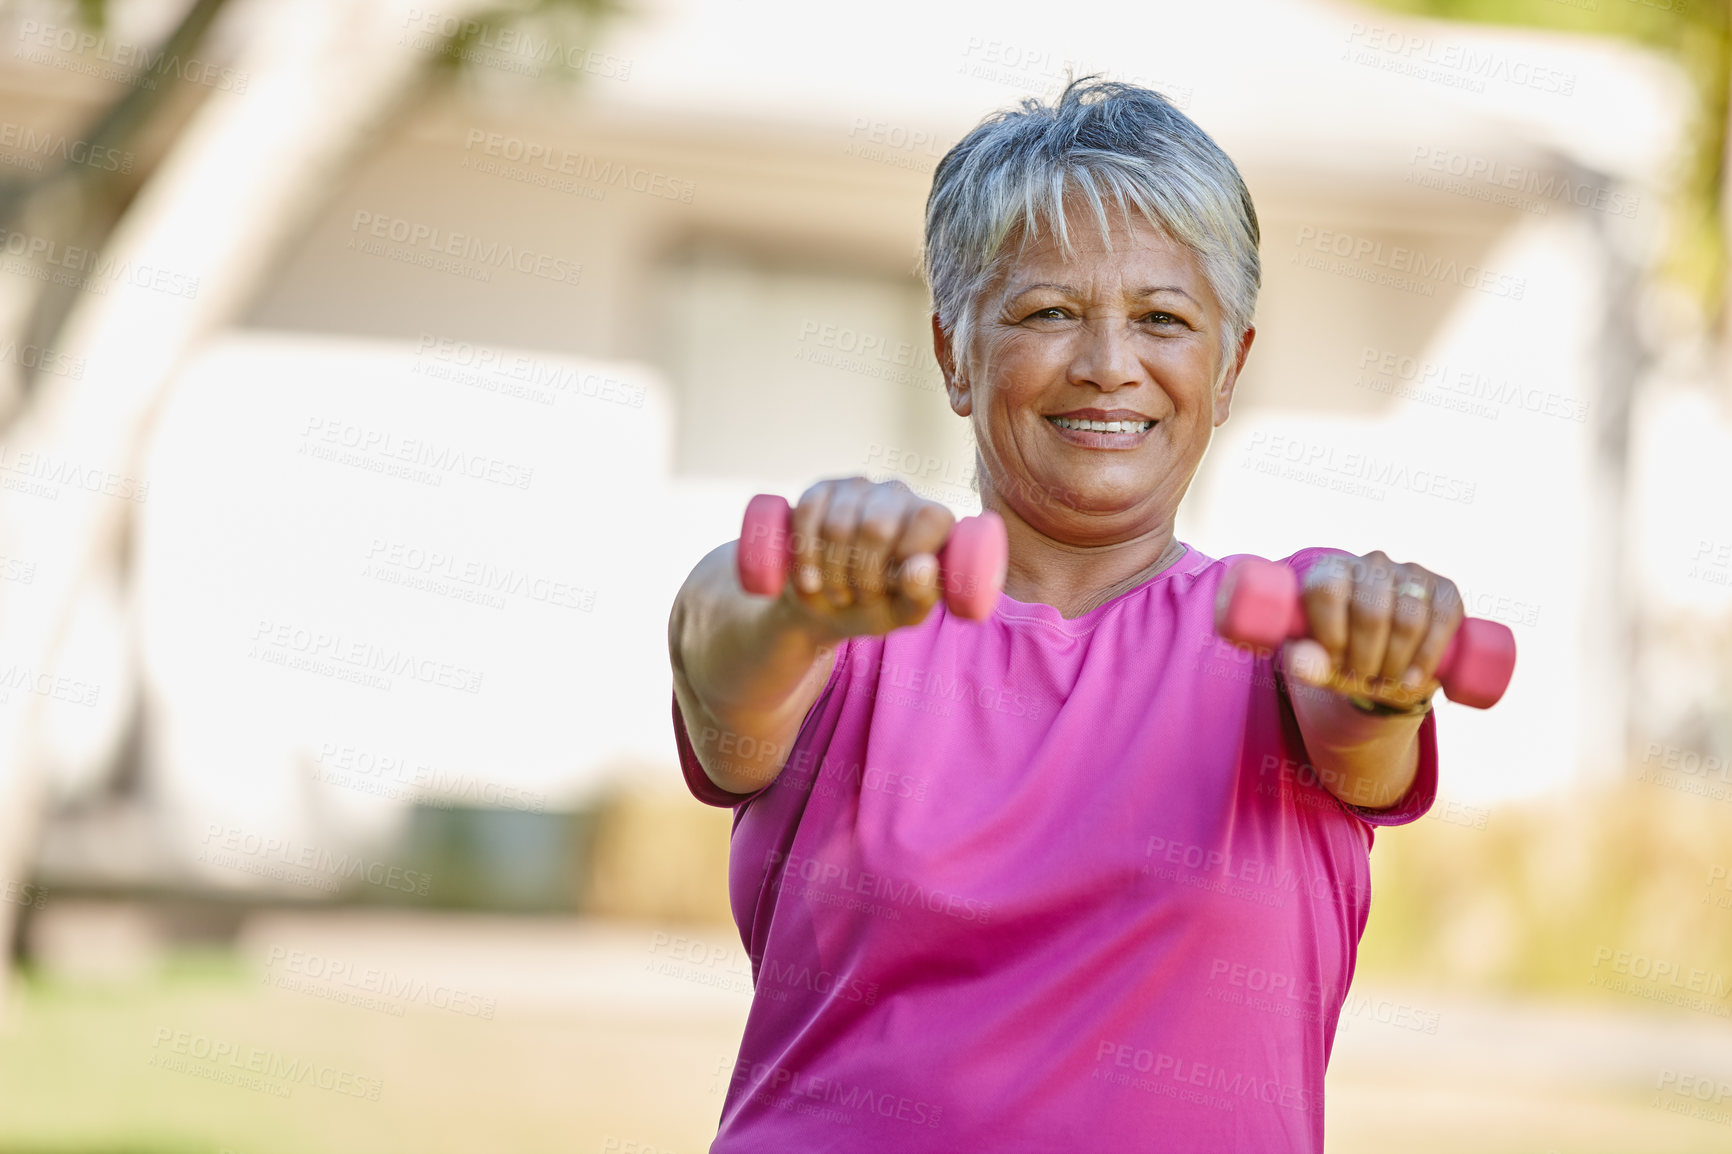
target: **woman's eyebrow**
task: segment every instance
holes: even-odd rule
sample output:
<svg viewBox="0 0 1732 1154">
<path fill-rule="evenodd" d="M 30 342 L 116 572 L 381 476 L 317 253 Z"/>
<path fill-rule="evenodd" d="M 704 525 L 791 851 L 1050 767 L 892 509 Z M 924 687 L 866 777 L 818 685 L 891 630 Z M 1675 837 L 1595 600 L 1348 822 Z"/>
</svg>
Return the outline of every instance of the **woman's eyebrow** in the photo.
<svg viewBox="0 0 1732 1154">
<path fill-rule="evenodd" d="M 1005 298 L 1007 302 L 1017 300 L 1022 296 L 1039 289 L 1049 289 L 1068 296 L 1075 296 L 1078 290 L 1072 285 L 1054 282 L 1036 282 L 1016 288 L 1009 296 Z M 1200 302 L 1183 288 L 1177 285 L 1155 285 L 1139 287 L 1134 294 L 1139 299 L 1166 293 L 1178 294 L 1200 307 Z"/>
<path fill-rule="evenodd" d="M 1149 297 L 1164 293 L 1175 293 L 1191 300 L 1193 304 L 1201 305 L 1191 294 L 1181 287 L 1174 285 L 1162 285 L 1158 286 L 1146 286 L 1137 290 L 1137 296 L 1142 297 Z"/>
<path fill-rule="evenodd" d="M 1005 299 L 1013 301 L 1028 293 L 1038 289 L 1051 289 L 1067 295 L 1072 295 L 1076 294 L 1076 289 L 1070 285 L 1050 282 L 1037 282 L 1017 288 Z"/>
</svg>

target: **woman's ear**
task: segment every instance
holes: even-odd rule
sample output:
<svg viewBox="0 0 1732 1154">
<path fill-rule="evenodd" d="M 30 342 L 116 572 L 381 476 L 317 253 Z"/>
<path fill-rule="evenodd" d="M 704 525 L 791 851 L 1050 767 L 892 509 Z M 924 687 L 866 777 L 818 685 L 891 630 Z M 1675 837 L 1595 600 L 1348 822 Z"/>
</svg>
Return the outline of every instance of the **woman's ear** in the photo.
<svg viewBox="0 0 1732 1154">
<path fill-rule="evenodd" d="M 971 415 L 972 405 L 971 393 L 968 384 L 960 379 L 956 369 L 954 350 L 950 335 L 945 332 L 938 316 L 935 312 L 931 317 L 935 358 L 941 370 L 952 409 L 957 415 L 965 417 Z"/>
<path fill-rule="evenodd" d="M 1218 427 L 1224 423 L 1228 417 L 1232 398 L 1238 377 L 1243 368 L 1256 333 L 1255 326 L 1247 328 L 1237 344 L 1232 364 L 1215 391 L 1213 406 L 1213 426 Z"/>
</svg>

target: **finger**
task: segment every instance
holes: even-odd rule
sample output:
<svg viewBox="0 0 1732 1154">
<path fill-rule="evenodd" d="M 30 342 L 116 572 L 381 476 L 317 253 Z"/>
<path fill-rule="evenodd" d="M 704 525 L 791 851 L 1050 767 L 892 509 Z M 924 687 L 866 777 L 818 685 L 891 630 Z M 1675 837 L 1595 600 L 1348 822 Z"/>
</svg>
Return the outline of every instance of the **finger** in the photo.
<svg viewBox="0 0 1732 1154">
<path fill-rule="evenodd" d="M 859 564 L 859 548 L 855 540 L 863 504 L 873 483 L 861 478 L 850 478 L 840 483 L 832 493 L 820 528 L 823 556 L 820 566 L 823 574 L 823 594 L 832 607 L 843 610 L 856 602 L 855 574 Z"/>
<path fill-rule="evenodd" d="M 1417 670 L 1417 687 L 1427 694 L 1435 689 L 1434 678 L 1442 657 L 1465 615 L 1462 599 L 1454 583 L 1445 578 L 1434 577 L 1433 607 L 1427 630 L 1410 663 L 1410 679 Z"/>
<path fill-rule="evenodd" d="M 1326 687 L 1332 681 L 1333 665 L 1325 647 L 1317 641 L 1309 639 L 1290 639 L 1283 643 L 1283 668 L 1290 678 L 1311 686 Z"/>
<path fill-rule="evenodd" d="M 798 598 L 811 609 L 822 609 L 828 606 L 821 594 L 823 585 L 820 530 L 834 483 L 830 481 L 820 481 L 808 489 L 799 499 L 791 518 L 791 543 L 794 555 L 792 585 Z"/>
<path fill-rule="evenodd" d="M 1419 685 L 1401 685 L 1429 628 L 1432 613 L 1431 604 L 1434 583 L 1430 573 L 1418 565 L 1402 564 L 1396 567 L 1393 584 L 1393 603 L 1388 640 L 1379 674 L 1388 687 L 1399 687 L 1403 694 L 1408 694 Z"/>
<path fill-rule="evenodd" d="M 940 568 L 937 555 L 955 525 L 955 516 L 944 506 L 928 501 L 920 501 L 906 516 L 901 535 L 893 547 L 891 556 L 896 594 L 894 612 L 904 624 L 919 623 L 937 602 L 942 592 Z"/>
<path fill-rule="evenodd" d="M 858 527 L 855 536 L 859 561 L 853 575 L 854 603 L 864 607 L 882 605 L 891 591 L 888 568 L 892 548 L 901 535 L 903 522 L 908 513 L 911 494 L 899 480 L 875 484 L 867 493 L 860 507 Z"/>
<path fill-rule="evenodd" d="M 1375 692 L 1371 681 L 1379 675 L 1390 632 L 1393 603 L 1394 565 L 1380 550 L 1366 555 L 1354 582 L 1354 589 L 1349 608 L 1349 636 L 1345 672 L 1353 684 L 1350 691 L 1362 694 Z"/>
<path fill-rule="evenodd" d="M 915 498 L 913 506 L 905 518 L 902 533 L 893 548 L 892 555 L 895 560 L 905 560 L 919 554 L 937 554 L 946 542 L 956 523 L 955 515 L 946 507 L 935 502 Z"/>
<path fill-rule="evenodd" d="M 1311 637 L 1323 647 L 1332 670 L 1340 670 L 1345 662 L 1349 635 L 1349 601 L 1352 589 L 1351 572 L 1346 559 L 1335 555 L 1328 555 L 1314 565 L 1306 574 L 1301 594 Z"/>
<path fill-rule="evenodd" d="M 901 565 L 891 605 L 892 618 L 899 625 L 919 624 L 938 602 L 942 593 L 942 584 L 939 560 L 935 554 L 923 553 L 908 559 Z"/>
</svg>

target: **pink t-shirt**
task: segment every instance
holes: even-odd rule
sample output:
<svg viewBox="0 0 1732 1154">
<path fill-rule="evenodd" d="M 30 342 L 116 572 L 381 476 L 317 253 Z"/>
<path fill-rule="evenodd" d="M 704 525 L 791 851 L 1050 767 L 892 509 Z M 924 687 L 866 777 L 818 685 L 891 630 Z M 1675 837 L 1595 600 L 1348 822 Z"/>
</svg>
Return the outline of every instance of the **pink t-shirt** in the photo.
<svg viewBox="0 0 1732 1154">
<path fill-rule="evenodd" d="M 697 762 L 675 703 L 675 733 L 688 786 L 703 802 L 736 806 L 729 876 L 732 909 L 753 964 L 755 992 L 712 1153 L 1172 1151 L 1322 1152 L 1324 1072 L 1368 912 L 1372 826 L 1411 823 L 1430 808 L 1436 789 L 1435 718 L 1423 721 L 1418 779 L 1397 805 L 1377 813 L 1344 806 L 1316 780 L 1268 651 L 1258 656 L 1215 639 L 1212 604 L 1227 565 L 1189 548 L 1175 565 L 1080 617 L 1064 620 L 1054 607 L 1002 598 L 992 619 L 973 623 L 936 608 L 920 626 L 845 642 L 776 782 L 752 796 L 718 790 Z M 1327 550 L 1307 549 L 1284 561 L 1301 573 Z"/>
</svg>

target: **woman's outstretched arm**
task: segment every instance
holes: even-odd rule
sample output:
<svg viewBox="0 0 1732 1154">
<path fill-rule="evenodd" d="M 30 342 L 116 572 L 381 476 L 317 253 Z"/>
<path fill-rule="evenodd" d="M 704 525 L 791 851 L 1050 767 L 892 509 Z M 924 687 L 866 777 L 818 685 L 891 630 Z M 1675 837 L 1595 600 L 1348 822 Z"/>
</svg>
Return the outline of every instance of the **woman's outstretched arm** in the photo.
<svg viewBox="0 0 1732 1154">
<path fill-rule="evenodd" d="M 835 658 L 834 642 L 826 643 L 787 599 L 755 597 L 743 593 L 735 576 L 735 541 L 708 553 L 692 571 L 676 597 L 669 620 L 669 645 L 675 695 L 692 745 L 708 777 L 718 788 L 733 793 L 750 793 L 770 784 L 786 760 L 792 740 L 828 677 Z"/>
<path fill-rule="evenodd" d="M 1448 643 L 1464 617 L 1461 595 L 1453 582 L 1416 564 L 1395 562 L 1378 550 L 1360 557 L 1327 556 L 1305 576 L 1302 594 L 1312 639 L 1285 643 L 1282 658 L 1295 716 L 1319 779 L 1343 802 L 1375 810 L 1396 804 L 1413 784 L 1419 764 L 1419 734 L 1424 712 L 1390 714 L 1380 710 L 1417 710 L 1440 688 L 1434 676 Z M 1381 711 L 1367 712 L 1350 703 L 1349 694 Z"/>
<path fill-rule="evenodd" d="M 777 598 L 752 596 L 741 589 L 736 572 L 736 542 L 720 546 L 700 560 L 676 596 L 669 620 L 669 646 L 676 698 L 698 758 L 711 782 L 729 793 L 751 793 L 771 783 L 784 765 L 801 724 L 831 673 L 837 643 L 850 636 L 876 635 L 923 620 L 940 595 L 937 553 L 954 525 L 954 516 L 942 505 L 918 498 L 902 482 L 850 478 L 822 481 L 808 489 L 792 513 L 793 575 Z"/>
</svg>

